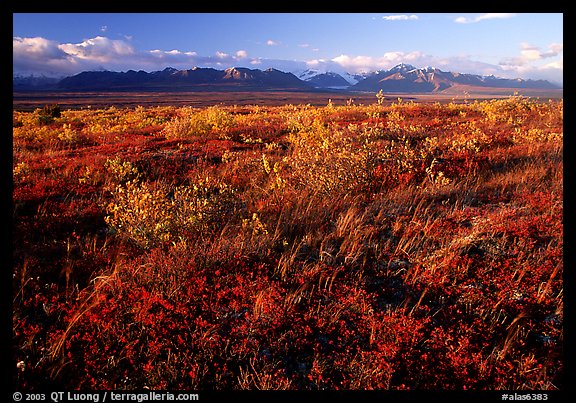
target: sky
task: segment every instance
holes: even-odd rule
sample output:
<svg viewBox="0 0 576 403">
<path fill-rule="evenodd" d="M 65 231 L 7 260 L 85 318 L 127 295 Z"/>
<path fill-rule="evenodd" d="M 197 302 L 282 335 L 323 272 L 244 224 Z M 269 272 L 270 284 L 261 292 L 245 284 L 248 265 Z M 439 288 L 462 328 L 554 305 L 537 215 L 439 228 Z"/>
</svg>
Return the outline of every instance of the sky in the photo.
<svg viewBox="0 0 576 403">
<path fill-rule="evenodd" d="M 545 79 L 558 84 L 563 84 L 563 13 L 414 13 L 113 13 L 13 13 L 13 75 L 65 76 L 92 70 L 126 71 L 131 70 L 155 71 L 170 67 L 181 69 L 204 67 L 223 69 L 234 67 L 265 69 L 270 67 L 289 72 L 301 72 L 307 69 L 326 71 L 357 73 L 389 69 L 400 63 L 410 64 L 416 67 L 435 67 L 445 71 L 496 76 L 506 78 Z"/>
</svg>

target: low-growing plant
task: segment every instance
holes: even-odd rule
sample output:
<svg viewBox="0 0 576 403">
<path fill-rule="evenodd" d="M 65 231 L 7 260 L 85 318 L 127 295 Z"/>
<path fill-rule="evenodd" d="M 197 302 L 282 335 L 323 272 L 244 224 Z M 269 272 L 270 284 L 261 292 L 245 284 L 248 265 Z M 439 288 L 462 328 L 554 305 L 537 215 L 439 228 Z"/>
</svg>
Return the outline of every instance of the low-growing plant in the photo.
<svg viewBox="0 0 576 403">
<path fill-rule="evenodd" d="M 234 123 L 234 118 L 232 114 L 220 106 L 213 106 L 199 110 L 190 108 L 181 111 L 182 113 L 166 123 L 160 134 L 170 138 L 182 138 L 190 136 L 205 137 L 212 134 L 218 137 L 224 138 L 228 138 L 228 132 Z"/>
<path fill-rule="evenodd" d="M 106 223 L 121 235 L 125 236 L 146 249 L 163 243 L 176 242 L 181 239 L 192 238 L 209 229 L 213 231 L 225 224 L 235 213 L 236 202 L 233 190 L 224 183 L 208 177 L 202 178 L 190 185 L 173 186 L 163 183 L 151 183 L 135 181 L 129 181 L 117 185 L 113 192 L 113 200 L 107 207 Z"/>
<path fill-rule="evenodd" d="M 17 180 L 30 174 L 31 172 L 29 164 L 23 161 L 18 163 L 13 167 L 13 177 L 16 181 Z"/>
<path fill-rule="evenodd" d="M 45 125 L 50 124 L 54 122 L 55 118 L 59 118 L 61 115 L 61 110 L 59 105 L 45 105 L 44 107 L 35 111 L 38 117 L 38 123 L 41 125 Z"/>
<path fill-rule="evenodd" d="M 315 120 L 312 126 L 306 130 L 291 134 L 288 138 L 291 145 L 290 155 L 283 159 L 281 169 L 289 172 L 288 181 L 298 188 L 308 188 L 316 192 L 329 195 L 345 195 L 363 189 L 370 183 L 377 156 L 369 144 L 364 143 L 359 139 L 355 139 L 347 135 L 346 131 L 336 127 L 323 125 L 319 120 Z"/>
<path fill-rule="evenodd" d="M 107 159 L 104 164 L 104 166 L 111 175 L 115 183 L 123 184 L 130 181 L 134 182 L 138 182 L 141 176 L 141 175 L 138 169 L 134 164 L 129 161 L 122 160 L 122 158 L 118 156 L 113 159 Z"/>
</svg>

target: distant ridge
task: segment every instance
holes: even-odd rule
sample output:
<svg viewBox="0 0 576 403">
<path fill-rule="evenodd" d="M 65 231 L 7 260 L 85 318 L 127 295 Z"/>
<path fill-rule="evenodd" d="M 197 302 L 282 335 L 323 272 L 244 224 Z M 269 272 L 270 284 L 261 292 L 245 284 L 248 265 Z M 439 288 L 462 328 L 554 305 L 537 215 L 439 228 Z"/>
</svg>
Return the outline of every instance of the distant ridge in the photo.
<svg viewBox="0 0 576 403">
<path fill-rule="evenodd" d="M 219 70 L 211 68 L 195 68 L 185 70 L 178 70 L 171 68 L 149 73 L 143 71 L 111 72 L 105 71 L 83 72 L 73 76 L 62 79 L 57 85 L 57 89 L 74 91 L 83 90 L 170 90 L 174 91 L 210 89 L 231 90 L 247 89 L 256 90 L 289 89 L 297 90 L 310 89 L 310 85 L 298 79 L 295 75 L 274 69 L 263 70 L 243 68 L 231 68 L 224 70 Z"/>
<path fill-rule="evenodd" d="M 471 90 L 475 88 L 546 89 L 559 89 L 562 88 L 545 80 L 506 79 L 496 77 L 443 71 L 434 67 L 418 68 L 408 64 L 399 64 L 391 69 L 356 75 L 345 73 L 346 78 L 336 72 L 320 72 L 308 70 L 299 75 L 270 68 L 265 70 L 234 67 L 223 70 L 195 67 L 181 71 L 170 67 L 163 70 L 150 72 L 130 70 L 124 72 L 102 71 L 88 71 L 60 79 L 37 77 L 13 76 L 13 91 L 38 91 L 42 90 L 61 91 L 165 91 L 169 92 L 186 91 L 272 91 L 276 90 L 309 91 L 332 89 L 356 92 L 376 92 L 381 91 L 391 93 L 397 92 L 408 93 L 438 93 L 463 86 Z"/>
<path fill-rule="evenodd" d="M 555 89 L 561 88 L 545 80 L 504 79 L 491 76 L 485 76 L 450 72 L 446 72 L 433 67 L 417 68 L 408 64 L 400 64 L 389 70 L 382 70 L 369 74 L 365 79 L 350 87 L 349 90 L 356 91 L 371 91 L 419 93 L 441 92 L 456 85 L 464 85 L 473 87 L 506 88 Z"/>
</svg>

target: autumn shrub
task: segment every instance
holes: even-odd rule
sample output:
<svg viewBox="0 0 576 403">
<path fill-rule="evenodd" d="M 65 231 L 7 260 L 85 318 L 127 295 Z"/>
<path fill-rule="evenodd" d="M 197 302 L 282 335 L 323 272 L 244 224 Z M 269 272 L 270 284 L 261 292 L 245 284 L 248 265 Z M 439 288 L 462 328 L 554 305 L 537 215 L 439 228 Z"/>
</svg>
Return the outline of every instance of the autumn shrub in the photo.
<svg viewBox="0 0 576 403">
<path fill-rule="evenodd" d="M 104 166 L 109 173 L 113 181 L 120 184 L 123 184 L 130 181 L 137 182 L 140 178 L 141 175 L 138 169 L 134 164 L 129 161 L 122 160 L 122 158 L 118 156 L 113 159 L 107 159 L 104 164 Z"/>
<path fill-rule="evenodd" d="M 346 131 L 331 125 L 326 125 L 316 118 L 308 129 L 291 134 L 288 138 L 290 142 L 290 155 L 283 160 L 281 167 L 289 172 L 288 181 L 297 188 L 308 188 L 319 193 L 329 195 L 344 195 L 360 191 L 368 186 L 372 178 L 372 174 L 375 164 L 376 155 L 369 145 L 349 135 Z"/>
<path fill-rule="evenodd" d="M 129 181 L 117 185 L 113 192 L 113 201 L 108 205 L 107 210 L 106 222 L 115 230 L 145 248 L 162 243 L 173 242 L 186 237 L 194 236 L 206 230 L 214 231 L 220 226 L 224 225 L 227 219 L 234 215 L 236 202 L 233 189 L 216 179 L 207 177 L 200 179 L 189 185 L 173 186 L 160 182 L 153 183 L 134 181 Z"/>
<path fill-rule="evenodd" d="M 38 123 L 42 125 L 46 125 L 54 122 L 54 118 L 59 118 L 61 115 L 61 110 L 59 105 L 45 105 L 43 108 L 35 110 L 35 112 L 37 115 Z"/>
<path fill-rule="evenodd" d="M 307 132 L 318 128 L 324 124 L 324 123 L 320 109 L 313 108 L 308 105 L 303 105 L 297 106 L 291 105 L 283 108 L 282 115 L 286 122 L 286 125 L 289 133 L 298 133 L 302 131 Z"/>
<path fill-rule="evenodd" d="M 185 108 L 181 108 L 177 116 L 175 116 L 165 124 L 163 128 L 160 132 L 160 134 L 169 138 L 179 138 L 186 137 L 192 134 L 194 128 L 191 122 L 190 113 L 192 112 L 186 109 L 186 113 L 183 113 L 184 109 Z"/>
<path fill-rule="evenodd" d="M 220 106 L 212 106 L 203 109 L 197 110 L 190 108 L 184 108 L 179 111 L 180 115 L 167 122 L 161 132 L 161 134 L 169 138 L 179 138 L 191 136 L 204 137 L 211 134 L 221 138 L 228 138 L 228 132 L 234 123 L 234 118 L 232 114 Z"/>
<path fill-rule="evenodd" d="M 13 170 L 13 179 L 17 181 L 17 180 L 30 174 L 30 168 L 29 164 L 23 161 L 14 165 Z"/>
</svg>

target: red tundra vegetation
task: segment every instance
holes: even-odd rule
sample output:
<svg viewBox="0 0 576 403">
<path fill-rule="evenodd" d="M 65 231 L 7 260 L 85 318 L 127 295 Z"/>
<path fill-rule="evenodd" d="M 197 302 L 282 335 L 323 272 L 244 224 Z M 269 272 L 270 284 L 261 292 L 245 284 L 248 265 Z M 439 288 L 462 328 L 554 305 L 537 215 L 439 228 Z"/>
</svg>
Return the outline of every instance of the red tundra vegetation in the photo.
<svg viewBox="0 0 576 403">
<path fill-rule="evenodd" d="M 420 390 L 553 390 L 563 387 L 563 101 L 512 97 L 504 99 L 457 103 L 376 102 L 366 105 L 215 106 L 198 108 L 175 106 L 65 110 L 50 106 L 31 112 L 13 112 L 13 361 L 16 388 L 221 390 L 254 389 L 330 390 L 351 389 Z"/>
</svg>

